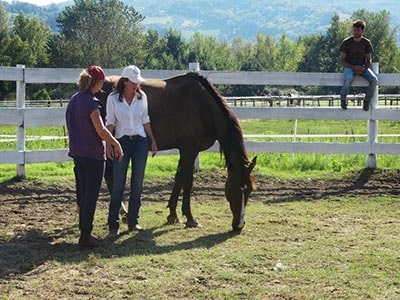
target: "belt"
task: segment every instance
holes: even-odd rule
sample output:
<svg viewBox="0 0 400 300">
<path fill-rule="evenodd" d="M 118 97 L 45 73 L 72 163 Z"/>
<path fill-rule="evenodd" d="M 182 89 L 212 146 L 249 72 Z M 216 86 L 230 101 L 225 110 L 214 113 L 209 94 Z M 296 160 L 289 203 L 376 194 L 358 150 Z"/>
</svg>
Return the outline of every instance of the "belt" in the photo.
<svg viewBox="0 0 400 300">
<path fill-rule="evenodd" d="M 128 138 L 132 140 L 138 137 L 140 137 L 140 135 L 134 135 L 128 136 L 130 135 L 126 135 L 122 136 Z"/>
</svg>

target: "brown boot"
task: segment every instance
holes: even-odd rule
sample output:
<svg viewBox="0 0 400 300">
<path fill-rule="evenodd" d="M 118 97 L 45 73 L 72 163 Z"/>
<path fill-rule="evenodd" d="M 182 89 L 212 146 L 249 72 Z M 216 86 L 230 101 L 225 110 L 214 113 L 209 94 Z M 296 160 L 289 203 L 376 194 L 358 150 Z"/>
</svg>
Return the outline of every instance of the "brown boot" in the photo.
<svg viewBox="0 0 400 300">
<path fill-rule="evenodd" d="M 100 246 L 100 241 L 92 236 L 90 233 L 86 233 L 82 232 L 81 233 L 78 244 L 81 249 L 95 248 Z"/>
</svg>

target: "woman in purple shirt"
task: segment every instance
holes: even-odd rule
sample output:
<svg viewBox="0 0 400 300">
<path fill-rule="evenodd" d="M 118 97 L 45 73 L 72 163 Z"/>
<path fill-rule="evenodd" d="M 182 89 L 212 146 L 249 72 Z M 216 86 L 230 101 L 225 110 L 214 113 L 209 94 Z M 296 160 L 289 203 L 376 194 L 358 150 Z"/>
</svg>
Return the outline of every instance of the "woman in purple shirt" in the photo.
<svg viewBox="0 0 400 300">
<path fill-rule="evenodd" d="M 114 156 L 121 160 L 123 156 L 123 151 L 120 144 L 113 136 L 104 125 L 104 121 L 101 115 L 101 104 L 94 95 L 101 90 L 103 83 L 106 78 L 104 72 L 100 66 L 90 66 L 89 68 L 82 71 L 79 78 L 79 91 L 71 97 L 66 112 L 66 121 L 69 137 L 69 155 L 74 159 L 74 169 L 76 178 L 77 200 L 79 211 L 79 222 L 80 236 L 78 244 L 82 248 L 90 248 L 99 246 L 99 241 L 91 235 L 95 210 L 104 171 L 105 159 L 105 141 L 114 147 Z"/>
</svg>

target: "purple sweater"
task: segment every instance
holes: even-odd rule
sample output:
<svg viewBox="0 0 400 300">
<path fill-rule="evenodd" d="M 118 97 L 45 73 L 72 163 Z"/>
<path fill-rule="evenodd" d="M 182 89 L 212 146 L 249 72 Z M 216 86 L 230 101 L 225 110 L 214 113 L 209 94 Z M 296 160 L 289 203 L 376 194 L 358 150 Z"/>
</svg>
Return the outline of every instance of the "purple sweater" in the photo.
<svg viewBox="0 0 400 300">
<path fill-rule="evenodd" d="M 97 99 L 92 93 L 88 93 L 78 92 L 72 96 L 67 107 L 66 114 L 66 121 L 69 137 L 69 156 L 74 157 L 84 157 L 99 160 L 105 160 L 105 147 L 104 143 L 96 131 L 90 118 L 90 114 L 97 109 L 102 109 L 101 103 Z"/>
</svg>

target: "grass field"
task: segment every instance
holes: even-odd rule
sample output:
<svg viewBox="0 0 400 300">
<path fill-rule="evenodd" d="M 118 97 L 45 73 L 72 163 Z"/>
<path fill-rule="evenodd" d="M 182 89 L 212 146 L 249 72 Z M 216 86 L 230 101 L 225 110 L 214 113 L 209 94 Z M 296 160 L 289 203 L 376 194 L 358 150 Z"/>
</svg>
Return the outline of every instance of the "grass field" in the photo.
<svg viewBox="0 0 400 300">
<path fill-rule="evenodd" d="M 56 184 L 44 184 L 38 181 L 22 182 L 9 185 L 8 196 L 4 194 L 5 186 L 1 186 L 0 206 L 3 225 L 0 229 L 0 299 L 308 299 L 400 299 L 400 262 L 399 258 L 400 240 L 400 201 L 395 194 L 400 192 L 400 173 L 389 173 L 384 177 L 373 174 L 361 188 L 352 188 L 354 181 L 360 176 L 320 180 L 282 180 L 257 174 L 258 190 L 252 194 L 248 207 L 246 227 L 240 235 L 230 232 L 231 213 L 223 195 L 222 172 L 201 172 L 196 176 L 192 208 L 195 215 L 203 225 L 203 228 L 187 229 L 181 224 L 166 226 L 166 202 L 170 189 L 170 180 L 146 183 L 141 221 L 145 231 L 138 233 L 127 233 L 124 228 L 118 240 L 105 240 L 101 248 L 91 251 L 80 251 L 76 245 L 78 234 L 76 208 L 74 202 L 73 182 L 67 181 Z M 102 192 L 95 217 L 94 234 L 104 238 L 107 233 L 107 194 Z"/>
<path fill-rule="evenodd" d="M 257 154 L 258 162 L 255 170 L 257 189 L 251 194 L 246 216 L 246 227 L 240 235 L 231 232 L 231 213 L 224 197 L 224 161 L 219 154 L 202 153 L 200 157 L 201 171 L 195 174 L 192 209 L 204 228 L 186 229 L 182 223 L 166 227 L 167 203 L 178 158 L 174 155 L 149 158 L 146 173 L 141 225 L 146 229 L 142 232 L 128 234 L 125 230 L 117 240 L 105 240 L 102 247 L 93 251 L 80 251 L 76 245 L 78 234 L 74 184 L 71 162 L 27 164 L 27 180 L 20 181 L 14 180 L 16 165 L 0 164 L 0 292 L 0 299 L 273 299 L 400 299 L 400 200 L 400 157 L 392 155 L 378 155 L 379 171 L 364 170 L 367 158 L 363 155 L 272 154 Z M 366 122 L 325 122 L 321 124 L 298 122 L 297 132 L 307 134 L 366 134 Z M 276 121 L 241 122 L 245 134 L 293 134 L 294 121 Z M 95 215 L 94 234 L 104 238 L 107 234 L 108 193 L 103 188 Z M 67 148 L 65 139 L 35 139 L 27 143 L 27 150 Z M 65 134 L 62 127 L 29 129 L 27 136 L 61 136 Z M 398 134 L 397 122 L 379 122 L 379 131 L 386 134 Z M 0 135 L 15 135 L 15 127 L 0 126 Z M 0 151 L 15 149 L 15 142 L 0 142 Z M 386 137 L 386 142 L 399 143 L 399 137 Z M 354 142 L 353 136 L 339 141 Z M 358 136 L 356 141 L 365 141 Z"/>
</svg>

